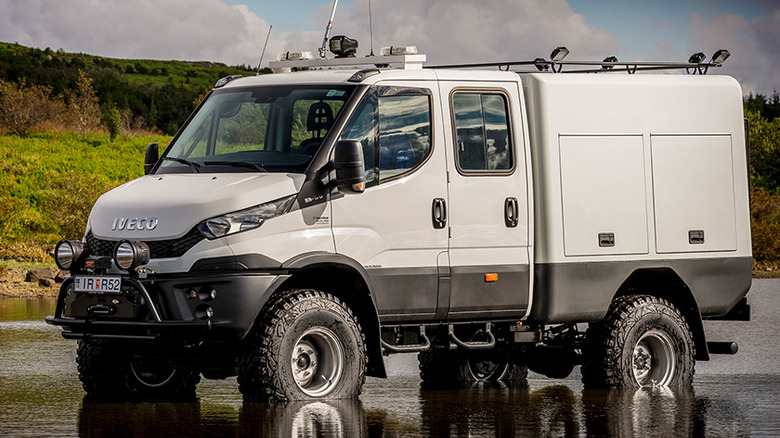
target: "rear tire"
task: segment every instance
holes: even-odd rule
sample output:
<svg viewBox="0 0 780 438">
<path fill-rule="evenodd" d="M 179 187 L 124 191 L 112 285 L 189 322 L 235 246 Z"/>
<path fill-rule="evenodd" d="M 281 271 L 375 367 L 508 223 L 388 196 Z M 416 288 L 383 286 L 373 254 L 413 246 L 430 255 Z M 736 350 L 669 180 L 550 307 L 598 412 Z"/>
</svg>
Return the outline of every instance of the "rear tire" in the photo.
<svg viewBox="0 0 780 438">
<path fill-rule="evenodd" d="M 691 386 L 693 382 L 695 359 L 693 339 L 687 323 L 679 311 L 669 301 L 653 296 L 632 295 L 618 298 L 614 301 L 606 318 L 601 322 L 590 326 L 586 335 L 586 345 L 582 370 L 582 380 L 586 388 L 632 388 L 652 386 L 675 388 Z"/>
<path fill-rule="evenodd" d="M 356 398 L 360 394 L 365 377 L 367 358 L 364 336 L 356 319 L 348 307 L 337 298 L 329 294 L 315 290 L 294 290 L 286 293 L 264 310 L 265 319 L 248 337 L 246 348 L 238 359 L 238 378 L 239 388 L 246 402 L 269 401 L 295 401 Z"/>
<path fill-rule="evenodd" d="M 504 384 L 511 385 L 525 383 L 528 371 L 526 366 L 512 363 L 500 354 L 492 351 L 474 351 L 450 350 L 443 347 L 434 345 L 430 349 L 418 354 L 420 374 L 424 386 L 428 388 L 448 388 L 469 387 L 481 384 Z"/>
<path fill-rule="evenodd" d="M 163 401 L 187 401 L 196 399 L 196 387 L 200 380 L 199 372 L 181 367 L 176 367 L 141 357 L 139 349 L 130 348 L 126 345 L 111 343 L 92 343 L 82 340 L 78 342 L 77 355 L 77 365 L 80 381 L 89 398 L 94 400 L 117 401 L 131 400 L 136 401 L 158 400 Z"/>
</svg>

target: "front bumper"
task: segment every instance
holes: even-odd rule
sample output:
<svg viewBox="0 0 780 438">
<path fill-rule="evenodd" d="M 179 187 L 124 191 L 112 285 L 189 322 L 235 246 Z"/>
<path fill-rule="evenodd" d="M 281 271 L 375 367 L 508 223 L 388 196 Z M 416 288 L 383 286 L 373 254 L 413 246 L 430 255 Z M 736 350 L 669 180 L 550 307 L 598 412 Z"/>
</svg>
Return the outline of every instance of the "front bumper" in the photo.
<svg viewBox="0 0 780 438">
<path fill-rule="evenodd" d="M 157 276 L 141 280 L 128 277 L 122 277 L 122 294 L 106 295 L 79 293 L 73 292 L 73 277 L 68 278 L 61 286 L 54 315 L 46 318 L 48 324 L 61 326 L 63 330 L 62 336 L 67 339 L 80 339 L 147 342 L 161 341 L 182 344 L 194 344 L 202 342 L 232 342 L 240 340 L 248 333 L 269 296 L 290 275 L 269 273 L 247 274 L 243 273 L 183 277 Z"/>
</svg>

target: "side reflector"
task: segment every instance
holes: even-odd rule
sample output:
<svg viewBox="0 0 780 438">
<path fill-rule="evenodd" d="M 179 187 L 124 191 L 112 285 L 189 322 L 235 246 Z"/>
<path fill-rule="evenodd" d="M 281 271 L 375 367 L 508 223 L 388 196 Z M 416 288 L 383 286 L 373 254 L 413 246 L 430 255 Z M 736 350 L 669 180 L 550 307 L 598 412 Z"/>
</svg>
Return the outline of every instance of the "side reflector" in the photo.
<svg viewBox="0 0 780 438">
<path fill-rule="evenodd" d="M 494 282 L 498 281 L 498 274 L 496 273 L 487 273 L 489 274 L 485 274 L 485 282 Z"/>
</svg>

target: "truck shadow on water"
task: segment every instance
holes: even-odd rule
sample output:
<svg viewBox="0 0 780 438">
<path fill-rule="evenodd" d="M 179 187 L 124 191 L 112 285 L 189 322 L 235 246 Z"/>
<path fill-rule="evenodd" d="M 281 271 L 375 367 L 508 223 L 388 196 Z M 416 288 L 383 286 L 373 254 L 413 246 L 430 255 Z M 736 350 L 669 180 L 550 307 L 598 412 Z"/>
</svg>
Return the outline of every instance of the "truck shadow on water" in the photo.
<svg viewBox="0 0 780 438">
<path fill-rule="evenodd" d="M 697 397 L 692 389 L 676 391 L 657 388 L 634 390 L 583 390 L 579 393 L 564 385 L 551 385 L 533 391 L 529 387 L 513 388 L 476 388 L 456 390 L 420 390 L 418 399 L 410 398 L 408 407 L 389 402 L 387 408 L 366 409 L 360 400 L 282 403 L 278 404 L 250 403 L 241 405 L 237 414 L 232 406 L 206 406 L 199 403 L 98 403 L 83 401 L 79 416 L 79 435 L 84 437 L 125 436 L 171 436 L 206 437 L 227 436 L 288 437 L 394 437 L 417 436 L 448 437 L 473 436 L 706 436 L 708 420 L 714 420 L 718 427 L 724 426 L 722 419 L 713 419 L 727 411 L 737 421 L 724 425 L 737 436 L 746 433 L 731 406 L 713 406 L 707 398 Z"/>
</svg>

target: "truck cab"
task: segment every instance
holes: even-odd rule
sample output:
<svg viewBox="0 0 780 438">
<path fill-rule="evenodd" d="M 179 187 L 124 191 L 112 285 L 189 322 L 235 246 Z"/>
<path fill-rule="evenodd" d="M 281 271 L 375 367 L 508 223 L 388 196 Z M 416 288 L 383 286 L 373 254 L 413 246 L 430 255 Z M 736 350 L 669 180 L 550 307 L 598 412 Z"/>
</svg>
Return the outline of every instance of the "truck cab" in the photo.
<svg viewBox="0 0 780 438">
<path fill-rule="evenodd" d="M 161 154 L 156 143 L 146 149 L 146 175 L 104 194 L 94 205 L 83 240 L 62 240 L 55 249 L 57 264 L 72 273 L 61 287 L 56 313 L 46 321 L 62 327 L 64 337 L 78 340 L 79 375 L 86 392 L 96 397 L 185 398 L 193 396 L 199 379 L 236 376 L 245 401 L 302 400 L 358 397 L 365 376 L 385 377 L 383 355 L 417 351 L 424 383 L 439 386 L 523 381 L 529 369 L 554 377 L 565 377 L 579 364 L 587 387 L 691 386 L 695 360 L 709 360 L 709 353 L 736 352 L 735 343 L 706 341 L 701 318 L 746 316 L 751 264 L 746 154 L 740 87 L 726 76 L 562 73 L 551 59 L 552 71 L 531 73 L 450 68 L 423 68 L 424 54 L 391 55 L 362 59 L 302 60 L 271 63 L 279 71 L 305 67 L 312 70 L 220 80 Z"/>
</svg>

